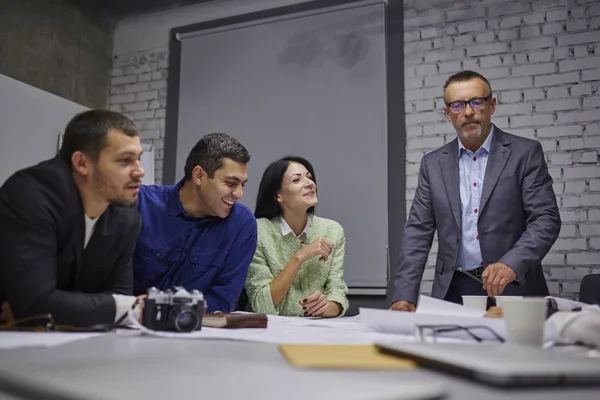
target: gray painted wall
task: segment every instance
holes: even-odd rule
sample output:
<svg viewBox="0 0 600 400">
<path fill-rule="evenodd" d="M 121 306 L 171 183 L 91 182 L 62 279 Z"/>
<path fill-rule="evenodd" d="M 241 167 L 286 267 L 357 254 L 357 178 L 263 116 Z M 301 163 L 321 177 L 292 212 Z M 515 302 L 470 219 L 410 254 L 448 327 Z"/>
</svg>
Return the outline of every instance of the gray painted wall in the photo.
<svg viewBox="0 0 600 400">
<path fill-rule="evenodd" d="M 108 106 L 108 100 L 112 62 L 113 35 L 114 28 L 110 22 L 102 19 L 95 14 L 85 13 L 65 0 L 0 0 L 0 73 L 72 101 L 86 106 L 98 108 Z"/>
<path fill-rule="evenodd" d="M 2 123 L 0 129 L 0 186 L 16 171 L 36 164 L 43 160 L 51 158 L 58 152 L 58 135 L 74 115 L 85 110 L 85 107 L 60 97 L 14 79 L 0 74 L 0 119 Z"/>
</svg>

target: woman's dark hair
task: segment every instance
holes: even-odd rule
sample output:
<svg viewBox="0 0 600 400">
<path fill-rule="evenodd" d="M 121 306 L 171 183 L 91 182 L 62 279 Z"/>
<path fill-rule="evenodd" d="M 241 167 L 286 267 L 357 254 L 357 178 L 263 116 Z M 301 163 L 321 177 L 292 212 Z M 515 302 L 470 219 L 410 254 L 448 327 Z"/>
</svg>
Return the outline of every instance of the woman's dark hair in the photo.
<svg viewBox="0 0 600 400">
<path fill-rule="evenodd" d="M 316 177 L 312 166 L 309 161 L 303 158 L 295 156 L 286 156 L 270 164 L 264 171 L 259 187 L 254 214 L 256 218 L 273 218 L 281 215 L 282 211 L 276 199 L 276 193 L 280 191 L 284 175 L 292 161 L 303 165 L 312 176 L 312 179 L 316 186 Z M 307 213 L 314 214 L 314 206 L 308 209 Z"/>
</svg>

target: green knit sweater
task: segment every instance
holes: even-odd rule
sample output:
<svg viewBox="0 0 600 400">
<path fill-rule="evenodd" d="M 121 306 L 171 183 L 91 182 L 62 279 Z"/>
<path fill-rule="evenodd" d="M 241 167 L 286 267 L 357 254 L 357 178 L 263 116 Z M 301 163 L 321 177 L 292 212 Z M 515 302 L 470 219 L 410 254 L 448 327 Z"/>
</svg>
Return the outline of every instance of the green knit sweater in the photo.
<svg viewBox="0 0 600 400">
<path fill-rule="evenodd" d="M 293 233 L 282 236 L 280 216 L 271 219 L 261 218 L 257 219 L 258 241 L 256 250 L 250 265 L 245 285 L 250 304 L 254 312 L 289 316 L 303 316 L 304 311 L 298 302 L 317 291 L 321 291 L 330 301 L 339 303 L 342 307 L 342 316 L 347 311 L 348 303 L 346 296 L 348 289 L 343 278 L 343 269 L 345 246 L 345 238 L 343 229 L 339 223 L 331 220 L 314 216 L 307 238 L 305 232 L 297 239 Z M 295 253 L 302 248 L 301 240 L 311 242 L 319 238 L 323 238 L 335 244 L 335 248 L 326 262 L 321 262 L 317 256 L 303 263 L 288 292 L 284 299 L 275 307 L 273 303 L 270 291 L 270 284 L 279 274 Z"/>
</svg>

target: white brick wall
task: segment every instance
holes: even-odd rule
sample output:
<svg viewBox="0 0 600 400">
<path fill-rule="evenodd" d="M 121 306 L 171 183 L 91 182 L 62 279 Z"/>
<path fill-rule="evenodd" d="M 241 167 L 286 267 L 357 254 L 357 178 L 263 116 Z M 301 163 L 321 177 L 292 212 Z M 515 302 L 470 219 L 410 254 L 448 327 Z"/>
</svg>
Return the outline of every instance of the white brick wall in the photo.
<svg viewBox="0 0 600 400">
<path fill-rule="evenodd" d="M 162 167 L 164 140 L 167 75 L 167 62 L 168 58 L 166 49 L 159 49 L 114 56 L 111 93 L 109 104 L 111 110 L 122 112 L 134 120 L 140 130 L 141 140 L 153 142 L 155 152 L 155 169 L 154 173 L 155 183 L 160 184 L 162 180 Z"/>
<path fill-rule="evenodd" d="M 539 140 L 545 150 L 564 224 L 559 239 L 543 262 L 552 294 L 576 298 L 581 278 L 588 273 L 600 273 L 600 166 L 598 157 L 600 146 L 600 29 L 600 2 L 587 0 L 514 0 L 508 4 L 497 5 L 495 1 L 465 0 L 459 8 L 454 3 L 441 0 L 428 2 L 431 7 L 424 11 L 413 6 L 414 2 L 405 1 L 405 52 L 407 148 L 407 210 L 412 202 L 420 160 L 424 154 L 453 139 L 456 135 L 452 127 L 443 117 L 442 86 L 445 79 L 459 69 L 474 69 L 489 78 L 499 103 L 494 123 L 510 132 Z M 426 293 L 430 291 L 433 274 L 427 269 L 421 289 Z M 439 32 L 444 41 L 441 47 L 434 47 L 433 32 Z M 435 257 L 429 256 L 429 268 L 434 266 Z M 430 109 L 432 100 L 437 108 Z"/>
<path fill-rule="evenodd" d="M 254 12 L 276 7 L 288 6 L 305 2 L 310 0 L 220 0 L 176 8 L 171 10 L 133 17 L 119 21 L 114 34 L 113 77 L 110 104 L 111 109 L 123 112 L 133 118 L 142 132 L 142 138 L 153 142 L 156 151 L 155 170 L 155 183 L 161 184 L 162 176 L 167 78 L 168 47 L 170 32 L 172 28 Z"/>
<path fill-rule="evenodd" d="M 407 146 L 407 208 L 412 203 L 420 160 L 424 154 L 453 139 L 456 133 L 443 116 L 442 85 L 446 77 L 460 69 L 474 69 L 490 79 L 500 106 L 493 121 L 503 130 L 540 140 L 546 153 L 564 224 L 561 236 L 544 261 L 551 293 L 575 298 L 581 276 L 590 272 L 600 273 L 600 171 L 598 160 L 600 144 L 600 3 L 588 0 L 513 0 L 509 6 L 505 1 L 485 0 L 467 0 L 455 2 L 428 0 L 428 7 L 419 7 L 420 1 L 405 0 L 405 63 Z M 230 0 L 191 7 L 120 23 L 115 36 L 115 57 L 110 107 L 130 115 L 140 127 L 143 138 L 151 140 L 157 150 L 155 177 L 157 183 L 161 183 L 166 90 L 168 30 L 173 27 L 306 0 L 255 0 L 251 2 Z M 425 294 L 430 292 L 433 273 L 427 269 L 422 289 Z M 428 265 L 433 266 L 437 246 L 434 242 Z"/>
</svg>

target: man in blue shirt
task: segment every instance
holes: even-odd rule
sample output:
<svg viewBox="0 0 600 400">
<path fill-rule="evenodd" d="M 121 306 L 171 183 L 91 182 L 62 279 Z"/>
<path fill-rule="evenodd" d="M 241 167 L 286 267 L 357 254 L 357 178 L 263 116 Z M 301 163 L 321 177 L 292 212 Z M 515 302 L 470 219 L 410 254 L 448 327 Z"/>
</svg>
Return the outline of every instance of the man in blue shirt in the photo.
<svg viewBox="0 0 600 400">
<path fill-rule="evenodd" d="M 250 159 L 248 152 L 236 139 L 221 133 L 212 133 L 201 138 L 191 151 L 186 161 L 184 178 L 175 185 L 157 185 L 141 186 L 139 196 L 139 210 L 142 216 L 142 227 L 133 257 L 134 291 L 138 295 L 146 292 L 150 286 L 165 290 L 177 285 L 190 290 L 197 289 L 203 292 L 207 305 L 207 312 L 221 311 L 231 312 L 242 290 L 250 262 L 255 251 L 257 239 L 256 221 L 251 211 L 244 205 L 237 202 L 243 195 L 243 188 L 247 180 L 247 164 Z"/>
</svg>

